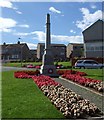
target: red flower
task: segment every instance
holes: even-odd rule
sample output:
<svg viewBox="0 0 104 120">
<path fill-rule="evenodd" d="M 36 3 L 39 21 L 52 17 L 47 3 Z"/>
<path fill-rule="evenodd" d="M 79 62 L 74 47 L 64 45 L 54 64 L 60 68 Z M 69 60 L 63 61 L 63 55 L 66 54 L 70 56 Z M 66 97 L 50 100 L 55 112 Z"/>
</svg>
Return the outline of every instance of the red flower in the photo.
<svg viewBox="0 0 104 120">
<path fill-rule="evenodd" d="M 37 84 L 39 88 L 43 86 L 43 85 L 47 86 L 54 85 L 55 86 L 59 84 L 60 83 L 55 82 L 54 79 L 51 78 L 51 77 L 43 75 L 39 75 L 41 76 L 33 76 L 32 78 L 36 84 Z"/>
<path fill-rule="evenodd" d="M 62 75 L 62 77 L 77 83 L 82 85 L 94 88 L 94 89 L 98 86 L 100 86 L 98 85 L 102 82 L 100 80 L 90 79 L 92 78 L 87 78 L 80 76 L 80 74 L 79 75 L 80 71 L 79 73 L 73 74 L 66 74 L 66 73 Z M 82 76 L 84 74 L 82 73 L 81 73 Z M 78 74 L 78 75 L 77 76 L 77 74 Z"/>
<path fill-rule="evenodd" d="M 76 71 L 72 70 L 59 70 L 56 72 L 60 75 L 67 74 L 76 74 L 82 76 L 86 76 L 87 74 L 83 72 Z"/>
</svg>

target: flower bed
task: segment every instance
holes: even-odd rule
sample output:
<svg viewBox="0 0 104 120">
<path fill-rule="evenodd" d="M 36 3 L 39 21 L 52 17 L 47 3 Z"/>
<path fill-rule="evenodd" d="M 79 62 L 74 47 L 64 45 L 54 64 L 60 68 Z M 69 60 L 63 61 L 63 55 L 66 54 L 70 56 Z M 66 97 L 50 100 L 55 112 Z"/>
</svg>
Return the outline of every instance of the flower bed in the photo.
<svg viewBox="0 0 104 120">
<path fill-rule="evenodd" d="M 24 77 L 24 79 L 29 78 L 31 78 L 31 75 L 29 75 L 24 72 L 20 71 L 21 72 L 18 71 L 14 73 L 14 76 L 17 78 L 19 78 L 23 79 Z"/>
<path fill-rule="evenodd" d="M 62 85 L 54 81 L 54 79 L 48 76 L 40 75 L 41 76 L 36 76 L 37 74 L 37 72 L 23 71 L 19 71 L 15 72 L 14 76 L 17 78 L 32 78 L 37 85 L 42 91 L 44 94 L 44 95 L 48 97 L 52 103 L 53 104 L 55 105 L 57 109 L 61 111 L 63 115 L 67 118 L 86 118 L 90 116 L 101 116 L 101 112 L 98 107 L 94 104 L 89 102 L 89 100 L 83 99 L 83 97 L 77 94 L 71 90 L 63 87 Z"/>
<path fill-rule="evenodd" d="M 29 78 L 30 78 L 35 75 L 39 75 L 41 73 L 37 70 L 35 71 L 18 71 L 14 72 L 14 77 L 19 78 L 23 78 L 21 79 L 26 78 L 24 79 Z"/>
<path fill-rule="evenodd" d="M 90 103 L 89 100 L 85 99 L 83 99 L 83 97 L 77 94 L 71 90 L 66 88 L 65 88 L 61 85 L 53 86 L 55 85 L 48 86 L 44 85 L 39 88 L 43 91 L 44 95 L 45 95 L 49 98 L 52 103 L 53 104 L 55 105 L 57 109 L 61 111 L 63 115 L 67 118 L 86 118 L 90 116 L 90 117 L 95 116 L 95 117 L 100 116 L 101 116 L 101 111 L 99 109 L 94 103 Z"/>
<path fill-rule="evenodd" d="M 66 118 L 85 118 L 89 116 L 96 116 L 101 113 L 97 106 L 95 104 L 88 102 L 90 101 L 82 98 L 82 97 L 71 90 L 64 87 L 60 84 L 54 81 L 54 79 L 53 79 L 48 76 L 40 75 L 42 76 L 36 76 L 32 77 L 34 81 L 42 91 L 46 97 L 47 96 L 51 101 L 53 105 L 54 104 L 58 110 L 60 110 Z"/>
<path fill-rule="evenodd" d="M 94 89 L 98 91 L 99 92 L 103 92 L 104 91 L 104 87 L 102 82 L 99 80 L 92 79 L 90 78 L 86 78 L 76 74 L 63 74 L 62 77 L 77 83 L 86 87 L 89 87 Z"/>
<path fill-rule="evenodd" d="M 62 77 L 77 83 L 86 87 L 93 88 L 95 90 L 99 92 L 103 92 L 104 91 L 104 87 L 103 83 L 99 80 L 98 80 L 93 79 L 89 78 L 82 77 L 87 75 L 87 74 L 83 72 L 76 71 L 72 70 L 58 70 L 58 72 L 57 70 L 58 74 L 62 76 Z"/>
<path fill-rule="evenodd" d="M 77 83 L 86 87 L 92 88 L 97 91 L 99 92 L 103 92 L 104 91 L 104 87 L 103 83 L 99 80 L 98 80 L 93 79 L 89 78 L 82 77 L 88 75 L 86 73 L 72 70 L 58 70 L 57 73 L 62 76 L 62 77 Z M 37 71 L 18 71 L 14 73 L 14 76 L 17 78 L 33 78 L 31 77 L 36 76 L 40 75 L 40 74 L 39 70 L 35 70 Z M 38 80 L 38 77 L 37 78 Z M 41 80 L 41 77 L 40 78 Z"/>
<path fill-rule="evenodd" d="M 45 85 L 46 86 L 54 85 L 55 86 L 60 84 L 56 82 L 55 82 L 51 77 L 43 75 L 39 75 L 41 76 L 33 76 L 32 78 L 34 81 L 38 86 L 40 88 Z"/>
<path fill-rule="evenodd" d="M 86 76 L 87 74 L 85 72 L 81 72 L 72 70 L 59 70 L 56 72 L 60 75 L 67 74 L 74 74 L 82 76 Z"/>
</svg>

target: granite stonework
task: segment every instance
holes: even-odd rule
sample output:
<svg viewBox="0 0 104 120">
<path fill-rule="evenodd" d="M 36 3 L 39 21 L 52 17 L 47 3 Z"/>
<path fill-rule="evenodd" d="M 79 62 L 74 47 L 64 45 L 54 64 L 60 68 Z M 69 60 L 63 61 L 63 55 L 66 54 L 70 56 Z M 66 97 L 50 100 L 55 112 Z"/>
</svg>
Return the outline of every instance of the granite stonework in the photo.
<svg viewBox="0 0 104 120">
<path fill-rule="evenodd" d="M 54 64 L 53 56 L 51 48 L 51 43 L 50 28 L 50 14 L 47 14 L 46 21 L 46 36 L 45 47 L 43 56 L 42 61 L 42 65 L 40 71 L 41 74 L 46 75 L 52 77 L 58 77 L 59 76 L 56 71 L 56 68 Z"/>
</svg>

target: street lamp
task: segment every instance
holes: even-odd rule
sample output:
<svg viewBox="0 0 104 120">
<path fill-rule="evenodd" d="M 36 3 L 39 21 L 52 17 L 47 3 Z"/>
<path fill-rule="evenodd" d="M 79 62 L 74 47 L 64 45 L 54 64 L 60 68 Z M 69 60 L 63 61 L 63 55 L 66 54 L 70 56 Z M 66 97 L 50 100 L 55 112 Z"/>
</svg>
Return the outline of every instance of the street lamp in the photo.
<svg viewBox="0 0 104 120">
<path fill-rule="evenodd" d="M 21 68 L 22 66 L 22 44 L 21 47 L 21 58 L 20 56 L 21 60 Z M 18 39 L 20 40 L 22 38 L 19 37 Z"/>
</svg>

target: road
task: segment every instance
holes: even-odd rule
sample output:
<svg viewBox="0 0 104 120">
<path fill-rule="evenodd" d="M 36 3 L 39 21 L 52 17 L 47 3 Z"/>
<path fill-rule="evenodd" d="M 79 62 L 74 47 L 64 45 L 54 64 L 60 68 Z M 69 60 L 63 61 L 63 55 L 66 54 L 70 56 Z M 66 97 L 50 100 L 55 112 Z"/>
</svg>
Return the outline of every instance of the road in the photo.
<svg viewBox="0 0 104 120">
<path fill-rule="evenodd" d="M 0 68 L 0 72 L 3 71 L 4 71 L 17 70 L 36 70 L 33 68 L 25 68 L 13 67 L 9 67 L 1 66 Z"/>
</svg>

